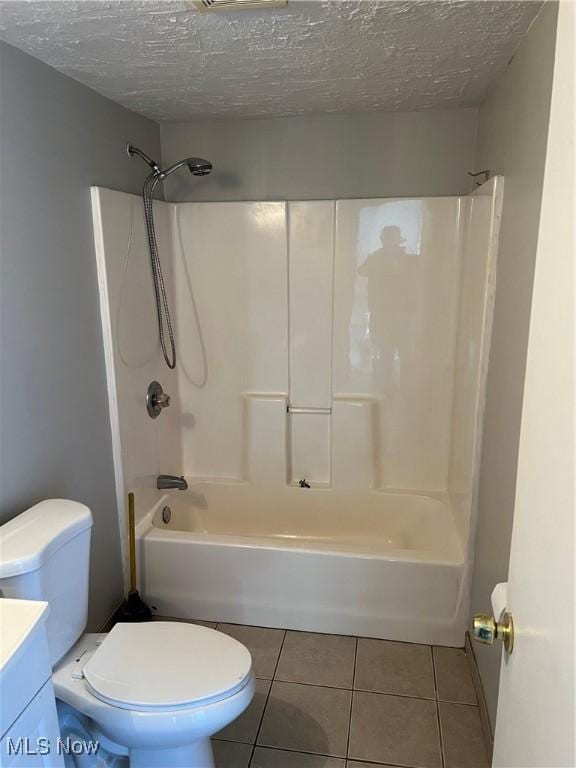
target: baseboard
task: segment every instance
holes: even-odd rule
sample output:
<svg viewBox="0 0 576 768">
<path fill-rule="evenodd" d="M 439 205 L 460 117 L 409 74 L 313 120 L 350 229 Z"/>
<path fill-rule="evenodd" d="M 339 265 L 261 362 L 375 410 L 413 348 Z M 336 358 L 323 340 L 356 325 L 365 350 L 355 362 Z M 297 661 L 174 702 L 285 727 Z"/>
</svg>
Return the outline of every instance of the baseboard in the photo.
<svg viewBox="0 0 576 768">
<path fill-rule="evenodd" d="M 491 765 L 492 761 L 494 742 L 494 738 L 491 725 L 485 698 L 484 691 L 472 643 L 468 632 L 466 631 L 465 648 L 477 699 L 482 729 L 489 760 Z"/>
</svg>

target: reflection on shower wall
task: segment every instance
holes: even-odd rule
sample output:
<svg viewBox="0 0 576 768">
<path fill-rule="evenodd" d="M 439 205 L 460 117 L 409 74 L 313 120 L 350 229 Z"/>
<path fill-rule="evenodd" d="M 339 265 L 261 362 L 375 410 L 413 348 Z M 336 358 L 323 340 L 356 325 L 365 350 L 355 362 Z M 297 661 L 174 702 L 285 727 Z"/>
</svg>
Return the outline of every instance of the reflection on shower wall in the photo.
<svg viewBox="0 0 576 768">
<path fill-rule="evenodd" d="M 462 203 L 457 197 L 432 199 L 384 201 L 341 201 L 337 203 L 336 222 L 334 353 L 333 391 L 337 399 L 336 412 L 343 423 L 335 425 L 345 446 L 345 434 L 353 426 L 347 422 L 363 404 L 358 398 L 353 411 L 347 401 L 353 394 L 365 399 L 363 407 L 373 410 L 372 440 L 376 448 L 372 484 L 380 487 L 434 491 L 445 490 L 448 458 L 460 261 L 458 245 Z"/>
<path fill-rule="evenodd" d="M 116 406 L 113 427 L 118 435 L 118 460 L 122 465 L 121 495 L 129 488 L 152 489 L 155 476 L 161 472 L 220 482 L 248 482 L 273 488 L 306 480 L 313 486 L 335 489 L 395 489 L 454 497 L 455 524 L 465 544 L 468 530 L 492 284 L 500 182 L 493 180 L 474 196 L 423 199 L 156 204 L 158 236 L 176 330 L 179 365 L 173 373 L 162 363 L 156 331 L 149 262 L 139 198 L 96 188 L 93 194 L 110 394 Z M 143 404 L 147 385 L 156 378 L 173 397 L 173 403 L 155 423 L 148 418 Z"/>
</svg>

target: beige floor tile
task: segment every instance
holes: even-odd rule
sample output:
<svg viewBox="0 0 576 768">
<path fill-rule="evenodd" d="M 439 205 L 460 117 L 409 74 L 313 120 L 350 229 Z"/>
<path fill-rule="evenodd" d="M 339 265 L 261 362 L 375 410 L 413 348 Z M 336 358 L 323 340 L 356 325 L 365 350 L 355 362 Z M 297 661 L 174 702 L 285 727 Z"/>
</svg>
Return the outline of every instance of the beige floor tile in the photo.
<svg viewBox="0 0 576 768">
<path fill-rule="evenodd" d="M 248 768 L 252 751 L 252 745 L 246 744 L 213 740 L 212 745 L 215 762 L 215 768 Z"/>
<path fill-rule="evenodd" d="M 276 666 L 285 633 L 285 630 L 219 623 L 218 630 L 235 638 L 245 645 L 250 651 L 252 655 L 256 678 L 272 679 Z"/>
<path fill-rule="evenodd" d="M 435 699 L 434 679 L 431 650 L 430 646 L 372 639 L 360 638 L 358 642 L 354 688 L 362 690 Z"/>
<path fill-rule="evenodd" d="M 251 762 L 250 768 L 345 768 L 345 760 L 337 758 L 315 755 L 307 753 L 295 752 L 274 749 L 257 747 Z"/>
<path fill-rule="evenodd" d="M 478 707 L 466 705 L 440 702 L 440 719 L 446 768 L 488 768 L 489 764 L 482 731 Z"/>
<path fill-rule="evenodd" d="M 353 637 L 302 632 L 288 631 L 282 649 L 275 677 L 276 680 L 305 683 L 343 688 L 352 688 L 356 641 Z"/>
<path fill-rule="evenodd" d="M 224 740 L 254 744 L 266 702 L 271 683 L 268 680 L 256 679 L 256 691 L 253 700 L 247 709 L 234 721 L 214 737 L 220 740 Z"/>
<path fill-rule="evenodd" d="M 434 647 L 433 651 L 438 693 L 438 698 L 443 701 L 473 704 L 477 702 L 467 655 L 463 649 L 440 647 Z"/>
<path fill-rule="evenodd" d="M 441 768 L 441 758 L 436 707 L 437 702 L 405 697 L 362 692 L 355 691 L 353 698 L 352 716 L 349 749 L 349 758 L 353 759 L 408 766 L 415 768 Z"/>
<path fill-rule="evenodd" d="M 349 724 L 351 692 L 339 689 L 281 682 L 274 682 L 265 712 L 258 740 L 258 745 L 340 757 L 345 757 Z"/>
</svg>

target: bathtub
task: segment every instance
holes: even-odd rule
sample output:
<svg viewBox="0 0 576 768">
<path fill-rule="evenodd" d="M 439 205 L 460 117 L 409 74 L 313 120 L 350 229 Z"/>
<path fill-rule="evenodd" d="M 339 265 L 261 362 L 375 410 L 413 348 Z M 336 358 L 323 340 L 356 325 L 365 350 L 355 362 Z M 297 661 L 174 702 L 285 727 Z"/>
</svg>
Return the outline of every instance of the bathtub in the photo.
<svg viewBox="0 0 576 768">
<path fill-rule="evenodd" d="M 140 520 L 137 531 L 141 569 L 141 590 L 154 612 L 159 615 L 447 645 L 463 645 L 465 626 L 465 565 L 448 500 L 419 494 L 289 487 L 257 490 L 249 484 L 190 484 L 188 492 L 169 491 Z M 163 521 L 163 508 L 170 507 L 170 521 Z"/>
</svg>

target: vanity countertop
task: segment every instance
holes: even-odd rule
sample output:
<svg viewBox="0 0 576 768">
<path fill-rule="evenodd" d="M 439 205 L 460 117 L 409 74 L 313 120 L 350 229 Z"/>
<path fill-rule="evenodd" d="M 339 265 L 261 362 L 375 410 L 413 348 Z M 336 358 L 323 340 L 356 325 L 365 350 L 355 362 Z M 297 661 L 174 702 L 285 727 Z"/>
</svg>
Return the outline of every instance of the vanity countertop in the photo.
<svg viewBox="0 0 576 768">
<path fill-rule="evenodd" d="M 9 664 L 19 649 L 25 645 L 27 638 L 31 636 L 38 625 L 46 619 L 48 612 L 48 603 L 40 601 L 35 601 L 0 598 L 0 673 Z"/>
</svg>

